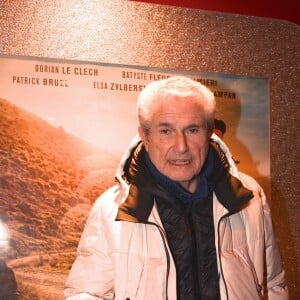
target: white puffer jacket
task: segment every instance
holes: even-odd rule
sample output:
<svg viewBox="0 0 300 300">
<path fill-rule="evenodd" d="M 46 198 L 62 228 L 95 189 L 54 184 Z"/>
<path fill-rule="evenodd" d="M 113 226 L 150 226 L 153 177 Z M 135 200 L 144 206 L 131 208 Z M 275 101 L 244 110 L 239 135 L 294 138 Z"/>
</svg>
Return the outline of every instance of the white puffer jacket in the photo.
<svg viewBox="0 0 300 300">
<path fill-rule="evenodd" d="M 176 300 L 176 272 L 174 263 L 169 249 L 164 230 L 155 205 L 153 207 L 147 224 L 124 221 L 115 221 L 119 205 L 126 199 L 130 188 L 121 176 L 126 159 L 139 140 L 136 137 L 121 161 L 117 176 L 120 184 L 109 189 L 97 200 L 91 211 L 78 247 L 77 257 L 73 265 L 64 289 L 63 298 L 70 300 L 106 299 L 125 300 Z M 244 209 L 237 213 L 229 215 L 227 210 L 220 203 L 215 194 L 213 198 L 216 245 L 220 278 L 220 291 L 222 300 L 256 300 L 263 299 L 264 291 L 268 300 L 288 300 L 288 291 L 285 283 L 284 272 L 272 225 L 270 210 L 263 191 L 253 178 L 238 172 L 227 147 L 217 136 L 213 135 L 213 139 L 221 146 L 230 164 L 230 171 L 232 175 L 240 179 L 244 186 L 253 192 L 254 196 Z M 266 268 L 266 278 L 263 277 Z"/>
</svg>

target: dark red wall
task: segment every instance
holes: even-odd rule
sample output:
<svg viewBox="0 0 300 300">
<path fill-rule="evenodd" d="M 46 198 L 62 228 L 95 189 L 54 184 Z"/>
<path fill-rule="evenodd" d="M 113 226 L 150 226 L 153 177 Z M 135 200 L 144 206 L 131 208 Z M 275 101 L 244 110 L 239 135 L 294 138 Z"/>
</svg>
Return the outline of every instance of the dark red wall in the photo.
<svg viewBox="0 0 300 300">
<path fill-rule="evenodd" d="M 186 1 L 178 0 L 133 0 L 135 1 L 159 4 L 165 5 L 169 5 L 185 7 L 197 9 L 209 10 L 229 13 L 242 14 L 253 16 L 265 17 L 286 20 L 296 23 L 300 26 L 300 6 L 297 2 L 297 0 L 254 0 L 245 2 L 241 0 L 228 0 L 224 1 L 216 0 L 184 0 Z"/>
</svg>

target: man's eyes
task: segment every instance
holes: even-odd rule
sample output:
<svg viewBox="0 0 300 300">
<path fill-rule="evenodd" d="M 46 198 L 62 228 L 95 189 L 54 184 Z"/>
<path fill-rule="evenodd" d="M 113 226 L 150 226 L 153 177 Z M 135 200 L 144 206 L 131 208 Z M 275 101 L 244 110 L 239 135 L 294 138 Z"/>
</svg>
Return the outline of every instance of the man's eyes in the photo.
<svg viewBox="0 0 300 300">
<path fill-rule="evenodd" d="M 163 128 L 165 129 L 160 129 L 160 133 L 164 135 L 167 135 L 171 133 L 171 131 L 172 130 L 168 129 Z"/>
<path fill-rule="evenodd" d="M 193 128 L 191 128 L 187 129 L 187 133 L 190 134 L 195 134 L 199 132 L 201 130 L 197 127 Z"/>
<path fill-rule="evenodd" d="M 184 129 L 184 133 L 187 135 L 192 134 L 198 134 L 200 132 L 201 128 L 199 127 L 192 127 L 190 128 L 189 128 L 185 130 Z M 163 128 L 159 130 L 159 133 L 163 135 L 168 135 L 173 134 L 171 133 L 175 130 L 173 130 L 169 128 Z"/>
</svg>

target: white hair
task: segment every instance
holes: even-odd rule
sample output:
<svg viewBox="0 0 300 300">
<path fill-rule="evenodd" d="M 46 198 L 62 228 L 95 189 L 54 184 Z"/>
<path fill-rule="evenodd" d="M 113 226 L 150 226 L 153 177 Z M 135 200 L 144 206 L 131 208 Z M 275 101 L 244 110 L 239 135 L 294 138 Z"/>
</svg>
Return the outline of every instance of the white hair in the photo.
<svg viewBox="0 0 300 300">
<path fill-rule="evenodd" d="M 215 107 L 216 105 L 214 95 L 209 89 L 200 83 L 184 76 L 173 76 L 166 79 L 152 82 L 146 86 L 144 90 L 139 95 L 137 103 L 137 112 L 140 125 L 145 134 L 148 134 L 151 126 L 151 122 L 152 114 L 151 116 L 152 109 L 155 103 L 171 96 L 175 96 L 183 100 L 187 98 L 192 99 L 200 106 L 204 113 L 208 133 L 212 131 L 214 120 Z"/>
</svg>

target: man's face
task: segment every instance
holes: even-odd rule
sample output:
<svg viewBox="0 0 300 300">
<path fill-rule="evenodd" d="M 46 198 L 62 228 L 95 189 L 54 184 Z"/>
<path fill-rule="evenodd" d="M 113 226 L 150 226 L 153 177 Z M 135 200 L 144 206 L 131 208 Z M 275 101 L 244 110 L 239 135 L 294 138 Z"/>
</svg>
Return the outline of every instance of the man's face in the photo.
<svg viewBox="0 0 300 300">
<path fill-rule="evenodd" d="M 139 132 L 150 158 L 152 162 L 161 173 L 173 180 L 177 182 L 186 189 L 191 192 L 195 191 L 198 181 L 195 177 L 200 171 L 203 165 L 207 155 L 209 144 L 209 137 L 206 127 L 203 110 L 191 99 L 181 100 L 174 96 L 157 102 L 154 106 L 152 111 L 151 126 L 147 137 L 140 127 Z"/>
</svg>

